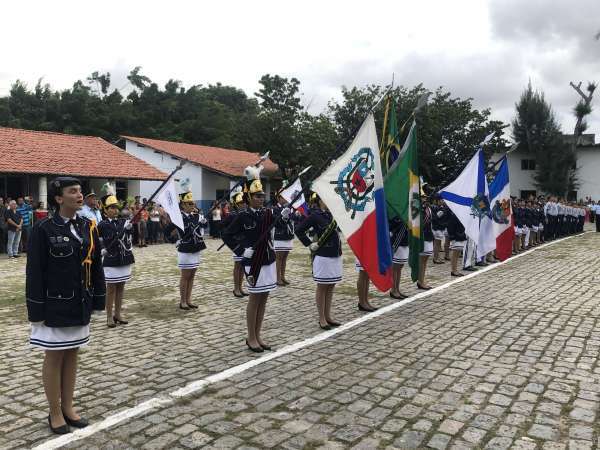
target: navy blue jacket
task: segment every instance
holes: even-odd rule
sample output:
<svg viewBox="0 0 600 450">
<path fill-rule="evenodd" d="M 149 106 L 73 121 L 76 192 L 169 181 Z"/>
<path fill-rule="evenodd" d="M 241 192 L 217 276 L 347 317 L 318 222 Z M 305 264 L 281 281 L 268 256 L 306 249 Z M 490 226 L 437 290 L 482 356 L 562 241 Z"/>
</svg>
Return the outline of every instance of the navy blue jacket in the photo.
<svg viewBox="0 0 600 450">
<path fill-rule="evenodd" d="M 398 216 L 388 221 L 390 235 L 390 239 L 392 246 L 392 250 L 395 251 L 400 247 L 405 247 L 409 245 L 408 236 L 408 232 L 407 227 L 403 220 Z"/>
<path fill-rule="evenodd" d="M 222 233 L 222 238 L 225 243 L 232 251 L 238 255 L 242 254 L 246 248 L 255 248 L 262 233 L 263 223 L 266 218 L 272 214 L 272 211 L 262 208 L 258 210 L 248 208 L 239 212 L 235 218 Z M 261 265 L 269 265 L 275 261 L 275 253 L 273 249 L 273 233 L 271 232 L 266 236 L 267 244 L 267 250 Z M 250 260 L 243 260 L 242 264 L 246 265 L 250 264 Z"/>
<path fill-rule="evenodd" d="M 183 231 L 178 228 L 179 238 L 178 251 L 182 253 L 195 253 L 207 248 L 201 233 L 201 229 L 208 227 L 207 223 L 200 223 L 200 216 L 194 213 L 190 214 L 182 212 L 184 227 Z"/>
<path fill-rule="evenodd" d="M 296 228 L 296 235 L 303 245 L 308 246 L 313 242 L 307 233 L 312 230 L 316 236 L 316 242 L 328 227 L 333 220 L 332 214 L 328 211 L 324 211 L 320 209 L 312 209 L 309 214 Z M 315 256 L 330 257 L 337 257 L 342 255 L 342 249 L 339 234 L 336 228 L 315 252 Z"/>
<path fill-rule="evenodd" d="M 81 244 L 71 231 L 69 222 L 65 223 L 62 217 L 57 214 L 52 218 L 47 218 L 35 224 L 29 236 L 26 271 L 26 298 L 29 321 L 34 322 L 44 321 L 45 325 L 51 327 L 61 327 L 85 325 L 89 323 L 92 310 L 105 310 L 105 282 L 101 257 L 101 246 L 97 228 L 90 231 L 93 223 L 86 218 L 78 216 L 75 220 L 77 233 L 82 239 Z M 83 262 L 92 246 L 89 286 L 87 285 L 86 272 Z"/>
<path fill-rule="evenodd" d="M 274 239 L 284 241 L 292 240 L 294 238 L 295 228 L 295 221 L 297 220 L 297 216 L 292 212 L 288 220 L 281 219 L 276 222 L 274 228 Z M 274 208 L 274 214 L 280 217 L 281 211 L 285 208 L 279 205 Z"/>
<path fill-rule="evenodd" d="M 103 246 L 107 252 L 103 258 L 103 263 L 104 267 L 117 267 L 129 265 L 134 263 L 134 256 L 132 250 L 132 229 L 126 231 L 124 227 L 126 220 L 121 218 L 112 220 L 110 219 L 105 219 L 98 224 L 98 229 L 101 241 Z"/>
<path fill-rule="evenodd" d="M 448 233 L 450 240 L 455 241 L 466 241 L 467 239 L 465 232 L 465 228 L 454 213 L 450 210 L 448 210 L 449 214 L 448 215 L 448 220 L 447 225 Z"/>
</svg>

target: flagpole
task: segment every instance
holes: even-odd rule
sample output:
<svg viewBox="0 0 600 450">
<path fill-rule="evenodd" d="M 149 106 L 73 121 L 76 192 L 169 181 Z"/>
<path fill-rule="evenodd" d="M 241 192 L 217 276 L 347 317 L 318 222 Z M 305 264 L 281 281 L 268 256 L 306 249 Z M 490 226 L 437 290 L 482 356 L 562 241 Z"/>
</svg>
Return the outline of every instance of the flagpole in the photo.
<svg viewBox="0 0 600 450">
<path fill-rule="evenodd" d="M 147 206 L 157 195 L 173 176 L 175 173 L 182 169 L 182 167 L 189 161 L 186 159 L 182 159 L 176 167 L 161 184 L 154 192 L 146 201 L 131 219 L 132 222 L 136 220 L 141 214 L 141 213 Z"/>
<path fill-rule="evenodd" d="M 227 193 L 217 200 L 215 200 L 215 201 L 217 205 L 224 201 L 229 199 L 230 194 L 238 187 L 242 185 L 244 181 L 243 177 L 242 179 L 237 182 L 233 187 L 231 187 Z M 269 158 L 270 151 L 267 151 L 266 153 L 262 155 L 259 159 L 254 165 L 254 167 L 259 167 L 262 162 Z M 208 212 L 210 213 L 210 212 L 215 208 L 211 207 Z"/>
</svg>

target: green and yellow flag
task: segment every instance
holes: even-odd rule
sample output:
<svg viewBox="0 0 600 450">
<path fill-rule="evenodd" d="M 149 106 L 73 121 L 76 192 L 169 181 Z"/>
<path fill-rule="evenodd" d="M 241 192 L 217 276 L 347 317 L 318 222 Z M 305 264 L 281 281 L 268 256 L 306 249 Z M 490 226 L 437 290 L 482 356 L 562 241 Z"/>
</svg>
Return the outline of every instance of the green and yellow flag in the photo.
<svg viewBox="0 0 600 450">
<path fill-rule="evenodd" d="M 384 187 L 386 199 L 388 218 L 400 217 L 407 226 L 409 238 L 409 265 L 411 269 L 411 277 L 413 281 L 418 281 L 420 254 L 423 250 L 422 209 L 421 200 L 421 188 L 417 148 L 416 122 L 413 122 L 407 138 L 398 157 L 388 169 L 384 182 Z M 389 123 L 387 129 L 392 129 L 393 124 Z"/>
</svg>

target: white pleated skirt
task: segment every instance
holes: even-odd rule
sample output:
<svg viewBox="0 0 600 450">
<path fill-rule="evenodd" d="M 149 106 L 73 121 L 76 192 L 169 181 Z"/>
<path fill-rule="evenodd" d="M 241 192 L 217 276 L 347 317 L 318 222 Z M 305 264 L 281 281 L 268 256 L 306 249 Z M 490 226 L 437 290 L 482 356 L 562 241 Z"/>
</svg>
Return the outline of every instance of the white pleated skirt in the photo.
<svg viewBox="0 0 600 450">
<path fill-rule="evenodd" d="M 445 230 L 433 230 L 433 235 L 435 240 L 438 240 L 443 241 L 445 236 Z"/>
<path fill-rule="evenodd" d="M 183 269 L 194 269 L 199 267 L 200 263 L 200 251 L 192 253 L 186 253 L 178 252 L 178 268 Z"/>
<path fill-rule="evenodd" d="M 284 251 L 288 252 L 292 250 L 293 248 L 293 241 L 291 240 L 274 240 L 274 248 L 275 252 L 284 252 Z"/>
<path fill-rule="evenodd" d="M 249 293 L 262 293 L 269 292 L 276 289 L 276 269 L 275 262 L 271 263 L 271 264 L 262 266 L 257 280 L 255 286 L 251 286 L 246 279 L 247 289 Z M 250 272 L 250 266 L 244 266 L 244 271 L 246 275 Z"/>
<path fill-rule="evenodd" d="M 113 284 L 117 283 L 126 282 L 131 279 L 132 267 L 130 264 L 125 266 L 111 267 L 104 267 L 105 280 L 107 284 Z"/>
<path fill-rule="evenodd" d="M 422 256 L 431 256 L 433 253 L 433 241 L 424 241 L 424 248 L 422 252 L 419 254 Z"/>
<path fill-rule="evenodd" d="M 467 241 L 458 241 L 452 240 L 450 243 L 450 249 L 453 250 L 463 250 L 465 246 L 466 242 Z"/>
<path fill-rule="evenodd" d="M 395 264 L 405 264 L 408 262 L 409 254 L 409 247 L 407 246 L 399 246 L 396 250 L 393 255 L 392 262 Z"/>
<path fill-rule="evenodd" d="M 31 323 L 30 345 L 35 348 L 46 350 L 63 350 L 77 348 L 87 345 L 90 339 L 90 325 L 63 327 L 49 327 L 42 323 Z"/>
<path fill-rule="evenodd" d="M 359 260 L 355 258 L 355 268 L 357 272 L 363 271 L 364 269 L 362 265 Z"/>
<path fill-rule="evenodd" d="M 342 256 L 334 257 L 315 256 L 313 262 L 313 280 L 319 284 L 334 284 L 342 280 L 343 264 Z"/>
</svg>

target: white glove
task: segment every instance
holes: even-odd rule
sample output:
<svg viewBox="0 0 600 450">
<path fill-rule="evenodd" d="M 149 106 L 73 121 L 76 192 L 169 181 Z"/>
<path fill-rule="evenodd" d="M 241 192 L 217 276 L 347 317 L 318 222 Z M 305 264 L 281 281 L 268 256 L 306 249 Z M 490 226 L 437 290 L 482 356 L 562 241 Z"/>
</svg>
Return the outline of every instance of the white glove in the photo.
<svg viewBox="0 0 600 450">
<path fill-rule="evenodd" d="M 309 245 L 310 252 L 316 252 L 319 248 L 319 247 L 318 243 L 314 242 Z"/>
<path fill-rule="evenodd" d="M 291 208 L 287 207 L 285 207 L 281 212 L 281 217 L 285 220 L 289 219 L 289 218 L 291 214 Z"/>
<path fill-rule="evenodd" d="M 251 259 L 254 253 L 254 252 L 253 248 L 249 247 L 250 248 L 246 248 L 243 253 L 243 257 L 247 259 Z"/>
<path fill-rule="evenodd" d="M 133 229 L 132 228 L 132 224 L 130 220 L 128 218 L 125 222 L 124 227 L 124 229 L 129 230 Z"/>
<path fill-rule="evenodd" d="M 438 218 L 440 218 L 444 215 L 443 211 L 438 211 L 436 214 Z"/>
<path fill-rule="evenodd" d="M 108 252 L 106 248 L 102 248 L 101 252 L 101 256 L 104 257 Z"/>
<path fill-rule="evenodd" d="M 205 217 L 201 217 L 199 221 L 201 224 L 205 224 L 207 223 L 207 219 Z"/>
</svg>

